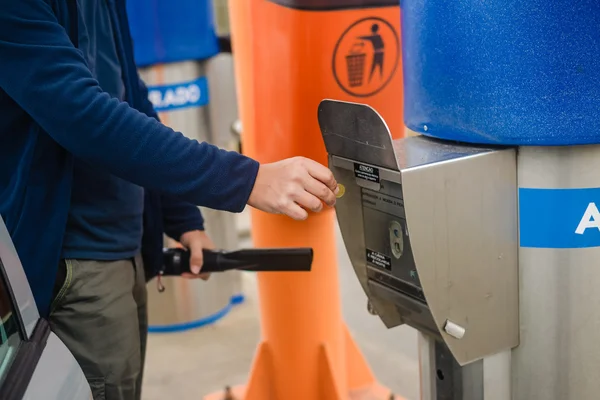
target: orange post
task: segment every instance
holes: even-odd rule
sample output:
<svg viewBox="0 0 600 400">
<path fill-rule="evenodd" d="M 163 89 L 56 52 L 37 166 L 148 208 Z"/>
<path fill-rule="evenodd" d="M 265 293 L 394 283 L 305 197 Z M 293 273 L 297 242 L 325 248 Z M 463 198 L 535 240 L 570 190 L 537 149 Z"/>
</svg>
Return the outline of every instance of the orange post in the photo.
<svg viewBox="0 0 600 400">
<path fill-rule="evenodd" d="M 230 21 L 243 132 L 243 151 L 264 164 L 295 156 L 306 156 L 327 165 L 327 157 L 317 119 L 317 110 L 321 99 L 328 98 L 366 103 L 376 108 L 383 115 L 396 138 L 402 135 L 402 90 L 400 38 L 400 10 L 397 0 L 387 7 L 335 8 L 310 9 L 310 4 L 327 3 L 303 0 L 230 0 Z M 262 339 L 258 348 L 248 383 L 233 390 L 235 400 L 287 400 L 390 399 L 390 391 L 379 385 L 351 336 L 342 318 L 334 226 L 334 214 L 332 210 L 310 215 L 307 221 L 300 222 L 252 210 L 252 235 L 256 247 L 312 247 L 314 251 L 313 271 L 309 273 L 259 273 L 258 278 Z M 226 399 L 222 392 L 207 397 L 212 400 Z M 360 4 L 383 2 L 364 0 Z M 338 0 L 331 5 L 344 3 Z"/>
</svg>

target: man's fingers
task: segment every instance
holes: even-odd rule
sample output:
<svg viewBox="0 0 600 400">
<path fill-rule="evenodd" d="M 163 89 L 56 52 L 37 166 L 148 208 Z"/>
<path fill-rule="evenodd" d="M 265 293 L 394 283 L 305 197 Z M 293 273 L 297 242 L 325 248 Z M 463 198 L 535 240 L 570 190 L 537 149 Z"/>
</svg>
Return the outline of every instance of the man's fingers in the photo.
<svg viewBox="0 0 600 400">
<path fill-rule="evenodd" d="M 299 194 L 296 195 L 294 199 L 297 204 L 304 208 L 314 212 L 320 212 L 323 208 L 323 204 L 320 199 L 303 189 Z"/>
<path fill-rule="evenodd" d="M 198 241 L 199 242 L 193 242 L 190 247 L 190 251 L 191 255 L 190 260 L 190 269 L 193 274 L 199 274 L 203 265 L 203 248 L 202 243 Z"/>
<path fill-rule="evenodd" d="M 209 280 L 211 274 L 209 273 L 194 274 L 185 272 L 180 275 L 184 278 L 189 279 L 201 279 L 205 281 Z"/>
<path fill-rule="evenodd" d="M 336 202 L 336 195 L 326 185 L 315 179 L 309 176 L 305 179 L 304 186 L 306 191 L 320 199 L 328 205 L 328 206 L 333 207 Z"/>
<path fill-rule="evenodd" d="M 203 273 L 199 275 L 199 278 L 205 281 L 208 281 L 211 275 L 210 273 Z"/>
<path fill-rule="evenodd" d="M 290 201 L 290 203 L 285 206 L 281 211 L 286 215 L 296 220 L 305 220 L 308 216 L 308 215 L 307 211 L 295 203 Z"/>
<path fill-rule="evenodd" d="M 337 183 L 330 169 L 315 161 L 310 159 L 306 159 L 306 167 L 309 174 L 314 178 L 321 182 L 326 186 L 333 192 L 335 192 L 337 188 Z"/>
</svg>

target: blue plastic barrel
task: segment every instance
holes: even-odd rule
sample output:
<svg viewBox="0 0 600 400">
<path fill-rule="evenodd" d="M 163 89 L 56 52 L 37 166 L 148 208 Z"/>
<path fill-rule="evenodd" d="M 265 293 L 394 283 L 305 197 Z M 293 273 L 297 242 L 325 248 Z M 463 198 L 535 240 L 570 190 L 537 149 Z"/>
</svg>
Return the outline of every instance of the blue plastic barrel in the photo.
<svg viewBox="0 0 600 400">
<path fill-rule="evenodd" d="M 600 3 L 596 0 L 484 0 L 404 0 L 402 4 L 402 30 L 405 103 L 404 115 L 407 128 L 437 138 L 473 143 L 513 145 L 567 145 L 600 143 Z"/>
<path fill-rule="evenodd" d="M 216 55 L 219 51 L 218 39 L 216 35 L 212 4 L 212 0 L 127 0 L 127 6 L 130 26 L 134 47 L 135 58 L 138 66 L 142 67 L 157 64 L 164 63 L 206 59 Z"/>
</svg>

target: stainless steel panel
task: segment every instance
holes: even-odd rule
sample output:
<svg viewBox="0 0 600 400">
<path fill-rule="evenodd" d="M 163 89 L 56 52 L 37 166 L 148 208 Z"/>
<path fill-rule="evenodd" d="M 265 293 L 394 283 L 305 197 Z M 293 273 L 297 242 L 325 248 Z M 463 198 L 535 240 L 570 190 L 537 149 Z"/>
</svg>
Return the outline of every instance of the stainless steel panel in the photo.
<svg viewBox="0 0 600 400">
<path fill-rule="evenodd" d="M 365 231 L 361 198 L 362 187 L 357 185 L 353 170 L 335 166 L 337 162 L 330 156 L 330 168 L 339 183 L 346 187 L 344 196 L 338 199 L 336 205 L 336 214 L 345 245 L 347 251 L 356 275 L 362 287 L 370 300 L 371 305 L 386 327 L 390 328 L 403 323 L 402 316 L 393 302 L 374 295 L 368 284 L 368 275 L 366 257 Z M 396 171 L 397 180 L 400 176 Z"/>
<path fill-rule="evenodd" d="M 463 145 L 453 142 L 439 140 L 423 136 L 414 136 L 397 140 L 392 143 L 397 157 L 397 164 L 400 170 L 426 166 L 432 164 L 453 161 L 467 157 L 480 155 L 499 150 L 505 150 L 505 147 L 499 147 L 468 145 Z"/>
<path fill-rule="evenodd" d="M 516 150 L 511 148 L 465 146 L 423 137 L 412 137 L 393 141 L 385 123 L 372 108 L 364 105 L 327 100 L 320 103 L 319 121 L 330 160 L 330 167 L 339 183 L 345 185 L 345 194 L 336 203 L 336 211 L 345 244 L 357 276 L 375 310 L 387 327 L 408 323 L 420 329 L 434 330 L 441 336 L 460 365 L 465 365 L 518 345 L 517 196 Z M 368 281 L 374 280 L 417 300 L 431 313 L 436 326 L 432 328 L 422 319 L 416 322 L 406 308 L 414 306 L 401 295 L 394 300 Z M 395 260 L 388 230 L 395 222 L 405 227 L 401 260 Z M 448 320 L 464 329 L 464 335 L 458 339 L 442 329 Z M 363 178 L 356 164 L 379 168 L 373 179 Z M 379 183 L 377 188 L 372 187 L 371 182 Z"/>
<path fill-rule="evenodd" d="M 391 298 L 374 294 L 369 284 L 369 274 L 373 273 L 367 264 L 366 253 L 366 230 L 363 215 L 363 188 L 387 194 L 399 196 L 398 189 L 385 189 L 400 181 L 400 179 L 390 133 L 384 121 L 373 108 L 361 104 L 328 100 L 324 100 L 319 104 L 318 118 L 325 145 L 329 155 L 329 166 L 338 182 L 346 188 L 344 196 L 338 199 L 336 206 L 336 213 L 346 248 L 357 278 L 370 301 L 370 305 L 388 329 L 404 322 L 399 309 Z M 355 161 L 359 161 L 366 166 L 374 166 L 378 168 L 379 178 L 378 182 L 357 178 Z"/>
<path fill-rule="evenodd" d="M 397 309 L 404 321 L 412 326 L 417 328 L 422 332 L 426 333 L 433 337 L 439 337 L 439 332 L 428 308 L 425 304 L 421 303 L 398 291 L 391 289 L 384 285 L 373 280 L 368 280 L 368 289 L 373 298 L 381 300 L 386 300 L 395 305 Z"/>
<path fill-rule="evenodd" d="M 600 186 L 600 177 L 598 170 L 600 163 L 600 146 L 596 145 L 586 146 L 550 147 L 520 147 L 518 158 L 518 179 L 519 187 L 536 188 L 595 188 Z"/>
<path fill-rule="evenodd" d="M 318 120 L 328 154 L 336 155 L 353 160 L 360 160 L 365 163 L 393 170 L 398 170 L 391 137 L 387 125 L 378 113 L 372 107 L 362 104 L 329 100 L 324 100 L 319 104 L 318 115 Z"/>
<path fill-rule="evenodd" d="M 458 339 L 442 331 L 442 336 L 459 363 L 463 365 L 500 351 L 514 347 L 518 344 L 517 201 L 516 170 L 516 155 L 514 149 L 493 150 L 461 148 L 462 146 L 447 145 L 421 137 L 398 140 L 396 149 L 401 167 L 405 209 L 412 249 L 419 277 L 430 309 L 440 329 L 449 320 L 465 329 L 464 337 Z"/>
<path fill-rule="evenodd" d="M 600 369 L 600 347 L 597 342 L 600 329 L 600 247 L 555 249 L 545 248 L 521 248 L 519 252 L 520 290 L 520 345 L 512 352 L 513 383 L 513 400 L 591 400 L 599 398 L 600 380 L 596 375 Z M 571 146 L 567 147 L 520 148 L 518 157 L 519 167 L 518 173 L 519 187 L 530 188 L 600 188 L 600 146 Z"/>
</svg>

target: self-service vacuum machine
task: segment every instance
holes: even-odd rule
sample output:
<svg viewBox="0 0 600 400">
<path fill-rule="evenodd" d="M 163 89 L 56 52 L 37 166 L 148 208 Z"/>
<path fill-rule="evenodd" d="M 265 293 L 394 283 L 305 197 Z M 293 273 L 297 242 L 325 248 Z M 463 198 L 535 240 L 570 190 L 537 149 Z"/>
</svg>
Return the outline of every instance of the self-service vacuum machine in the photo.
<svg viewBox="0 0 600 400">
<path fill-rule="evenodd" d="M 422 399 L 468 400 L 485 399 L 510 399 L 510 350 L 519 344 L 517 242 L 517 189 L 516 152 L 513 148 L 467 147 L 424 137 L 409 137 L 393 141 L 385 123 L 374 109 L 365 105 L 325 100 L 319 106 L 319 121 L 329 158 L 329 165 L 344 193 L 337 201 L 336 211 L 344 242 L 357 276 L 369 299 L 371 309 L 389 329 L 405 323 L 419 330 Z M 495 397 L 484 397 L 489 391 Z"/>
<path fill-rule="evenodd" d="M 326 100 L 319 106 L 319 120 L 331 168 L 346 191 L 336 205 L 337 216 L 353 266 L 376 314 L 388 328 L 405 323 L 420 331 L 421 399 L 592 400 L 600 398 L 600 348 L 598 337 L 600 330 L 600 100 L 600 8 L 596 2 L 557 0 L 550 3 L 534 0 L 514 2 L 413 0 L 401 2 L 404 120 L 409 137 L 392 141 L 384 121 L 370 106 Z"/>
</svg>

